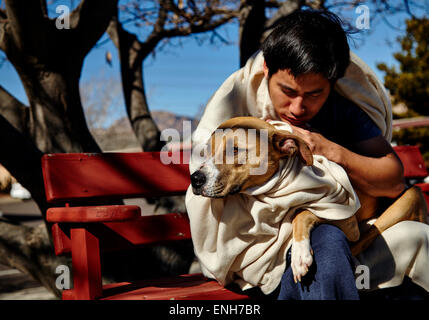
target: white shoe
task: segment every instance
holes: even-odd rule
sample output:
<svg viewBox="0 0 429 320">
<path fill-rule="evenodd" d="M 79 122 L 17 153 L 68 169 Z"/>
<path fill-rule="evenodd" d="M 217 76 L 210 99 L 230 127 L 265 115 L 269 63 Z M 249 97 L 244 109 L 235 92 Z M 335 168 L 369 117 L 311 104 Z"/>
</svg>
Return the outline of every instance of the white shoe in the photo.
<svg viewBox="0 0 429 320">
<path fill-rule="evenodd" d="M 12 198 L 25 199 L 31 199 L 31 195 L 29 191 L 23 187 L 22 186 L 21 184 L 17 183 L 13 183 L 11 188 L 10 195 Z"/>
</svg>

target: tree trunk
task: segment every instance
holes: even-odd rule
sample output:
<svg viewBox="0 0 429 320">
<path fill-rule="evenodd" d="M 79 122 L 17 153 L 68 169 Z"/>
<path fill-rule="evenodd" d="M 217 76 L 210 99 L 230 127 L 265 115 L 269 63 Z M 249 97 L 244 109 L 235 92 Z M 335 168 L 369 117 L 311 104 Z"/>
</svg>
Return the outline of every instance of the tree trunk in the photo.
<svg viewBox="0 0 429 320">
<path fill-rule="evenodd" d="M 123 91 L 127 113 L 135 134 L 144 151 L 159 151 L 164 146 L 164 142 L 160 140 L 160 132 L 150 113 L 145 93 L 143 78 L 143 59 L 151 52 L 142 49 L 142 45 L 138 40 L 136 36 L 123 29 L 117 18 L 113 18 L 107 30 L 110 37 L 117 48 L 119 53 Z"/>
<path fill-rule="evenodd" d="M 40 163 L 43 153 L 35 146 L 33 142 L 16 128 L 9 123 L 4 117 L 0 115 L 0 149 L 8 152 L 0 152 L 0 161 L 21 184 L 30 191 L 42 214 L 44 222 L 36 227 L 29 227 L 21 225 L 12 224 L 3 219 L 0 219 L 0 263 L 17 269 L 32 276 L 59 297 L 59 292 L 55 285 L 55 268 L 60 264 L 65 264 L 65 260 L 55 256 L 51 241 L 50 233 L 46 231 L 51 229 L 46 222 L 45 215 L 48 206 L 45 195 L 42 172 Z"/>
<path fill-rule="evenodd" d="M 240 10 L 240 16 L 239 20 L 240 24 L 239 30 L 240 56 L 240 67 L 244 66 L 249 58 L 257 51 L 259 51 L 266 20 L 265 9 L 265 0 L 249 0 L 244 2 Z"/>
<path fill-rule="evenodd" d="M 241 3 L 239 22 L 240 23 L 239 32 L 240 54 L 240 67 L 243 67 L 247 61 L 256 51 L 260 49 L 260 46 L 272 29 L 277 21 L 281 18 L 286 16 L 296 10 L 300 9 L 305 4 L 306 0 L 291 0 L 285 1 L 273 15 L 268 20 L 265 13 L 266 4 L 266 0 L 246 0 Z"/>
<path fill-rule="evenodd" d="M 79 74 L 69 72 L 68 70 L 60 70 L 56 72 L 46 71 L 51 69 L 50 66 L 44 65 L 42 67 L 43 71 L 39 73 L 32 72 L 32 67 L 19 65 L 14 65 L 17 69 L 30 102 L 30 110 L 28 128 L 28 132 L 37 146 L 42 152 L 57 153 L 84 152 L 100 152 L 101 150 L 90 133 L 87 126 L 81 103 L 79 91 Z M 80 71 L 81 65 L 75 68 Z"/>
<path fill-rule="evenodd" d="M 264 35 L 263 33 L 261 41 L 262 43 L 274 27 L 278 20 L 288 15 L 293 12 L 302 8 L 306 4 L 306 0 L 288 0 L 283 3 L 273 15 L 271 18 L 266 21 Z M 320 3 L 316 2 L 310 5 L 314 9 L 319 9 L 319 6 L 323 5 L 321 1 Z"/>
<path fill-rule="evenodd" d="M 71 152 L 99 152 L 100 150 L 87 127 L 79 94 L 79 80 L 84 58 L 105 31 L 117 4 L 117 0 L 82 0 L 80 4 L 70 15 L 70 29 L 56 29 L 54 20 L 48 19 L 45 1 L 33 1 L 5 0 L 5 10 L 0 10 L 0 50 L 4 51 L 8 59 L 14 66 L 22 82 L 30 104 L 28 108 L 0 87 L 0 161 L 17 180 L 28 190 L 39 207 L 45 224 L 34 228 L 10 223 L 4 219 L 0 219 L 0 262 L 29 274 L 57 295 L 60 294 L 55 286 L 55 267 L 67 260 L 55 256 L 51 241 L 49 224 L 46 223 L 45 214 L 49 206 L 46 201 L 41 166 L 42 153 Z"/>
</svg>

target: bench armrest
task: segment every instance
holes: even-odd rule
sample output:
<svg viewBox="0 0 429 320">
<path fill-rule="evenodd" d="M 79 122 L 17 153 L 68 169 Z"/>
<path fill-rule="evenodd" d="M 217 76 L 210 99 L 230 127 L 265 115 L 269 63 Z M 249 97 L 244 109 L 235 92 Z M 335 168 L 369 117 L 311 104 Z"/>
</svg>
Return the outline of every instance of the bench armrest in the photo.
<svg viewBox="0 0 429 320">
<path fill-rule="evenodd" d="M 139 206 L 131 205 L 110 205 L 106 206 L 97 206 L 75 207 L 71 207 L 51 208 L 47 210 L 47 221 L 54 223 L 84 223 L 107 222 L 117 222 L 138 219 L 141 215 L 141 211 Z"/>
</svg>

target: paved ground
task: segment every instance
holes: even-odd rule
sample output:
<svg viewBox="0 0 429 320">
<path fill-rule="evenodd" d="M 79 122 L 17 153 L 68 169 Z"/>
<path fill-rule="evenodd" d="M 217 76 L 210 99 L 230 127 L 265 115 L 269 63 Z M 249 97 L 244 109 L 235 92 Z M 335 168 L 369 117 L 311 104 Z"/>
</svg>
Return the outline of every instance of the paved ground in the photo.
<svg viewBox="0 0 429 320">
<path fill-rule="evenodd" d="M 55 296 L 28 275 L 24 274 L 19 271 L 0 264 L 0 300 L 46 300 L 55 299 Z M 0 194 L 0 215 L 10 220 L 22 223 L 28 225 L 33 225 L 41 223 L 41 214 L 36 204 L 31 200 L 12 199 L 8 194 Z"/>
<path fill-rule="evenodd" d="M 57 299 L 54 295 L 29 276 L 22 273 L 18 270 L 0 264 L 0 300 L 46 300 Z M 42 222 L 41 218 L 41 214 L 35 202 L 31 200 L 27 200 L 13 199 L 7 194 L 0 193 L 0 215 L 7 219 L 28 225 L 36 225 Z M 124 202 L 127 204 L 132 204 L 139 205 L 142 210 L 142 214 L 147 214 L 153 212 L 153 206 L 148 205 L 144 199 L 131 199 Z"/>
<path fill-rule="evenodd" d="M 56 298 L 53 294 L 43 287 L 36 281 L 31 278 L 30 276 L 26 275 L 15 269 L 11 269 L 8 267 L 0 264 L 0 300 L 51 300 Z"/>
</svg>

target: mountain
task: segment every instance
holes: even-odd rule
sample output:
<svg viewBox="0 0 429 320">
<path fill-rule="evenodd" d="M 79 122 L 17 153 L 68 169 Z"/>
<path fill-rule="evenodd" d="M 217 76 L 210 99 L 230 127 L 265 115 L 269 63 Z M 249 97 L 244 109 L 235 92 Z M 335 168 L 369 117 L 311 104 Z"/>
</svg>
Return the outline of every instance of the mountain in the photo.
<svg viewBox="0 0 429 320">
<path fill-rule="evenodd" d="M 99 128 L 91 129 L 91 132 L 102 149 L 104 151 L 119 151 L 119 150 L 132 152 L 141 151 L 141 149 L 129 122 L 128 118 L 124 117 L 117 120 L 108 128 Z M 167 111 L 152 111 L 151 113 L 154 120 L 161 132 L 166 129 L 174 129 L 178 131 L 181 137 L 183 137 L 183 132 L 184 126 L 189 128 L 190 126 L 192 132 L 196 127 L 199 121 L 192 118 L 175 114 Z"/>
<path fill-rule="evenodd" d="M 185 116 L 177 115 L 170 112 L 164 111 L 152 111 L 151 113 L 154 120 L 160 130 L 161 131 L 165 129 L 171 128 L 175 129 L 179 131 L 182 136 L 183 132 L 183 127 L 184 123 L 188 122 L 191 128 L 191 131 L 195 130 L 198 123 L 198 120 Z"/>
</svg>

